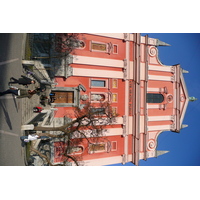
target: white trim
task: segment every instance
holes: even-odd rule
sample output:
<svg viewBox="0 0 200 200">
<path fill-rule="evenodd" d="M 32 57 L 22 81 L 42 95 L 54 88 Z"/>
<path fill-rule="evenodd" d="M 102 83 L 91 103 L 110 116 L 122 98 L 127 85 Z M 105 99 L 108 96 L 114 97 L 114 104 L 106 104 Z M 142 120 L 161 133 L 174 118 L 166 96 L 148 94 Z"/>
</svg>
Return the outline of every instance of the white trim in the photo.
<svg viewBox="0 0 200 200">
<path fill-rule="evenodd" d="M 119 39 L 124 39 L 124 33 L 87 33 L 89 34 L 101 36 L 114 38 Z"/>
<path fill-rule="evenodd" d="M 97 166 L 108 165 L 113 164 L 122 163 L 122 156 L 115 156 L 111 157 L 101 158 L 97 159 L 87 160 L 82 161 L 84 162 L 84 166 Z"/>
<path fill-rule="evenodd" d="M 160 88 L 149 88 L 148 86 L 147 91 L 148 92 L 160 92 Z"/>
<path fill-rule="evenodd" d="M 115 120 L 116 118 L 116 123 L 113 124 L 123 124 L 123 117 L 116 117 Z M 113 107 L 114 107 L 114 106 L 113 105 Z"/>
<path fill-rule="evenodd" d="M 158 104 L 153 104 L 149 105 L 147 102 L 147 109 L 151 109 L 160 108 L 160 105 Z"/>
<path fill-rule="evenodd" d="M 101 158 L 97 159 L 85 160 L 83 160 L 84 166 L 96 166 L 109 165 L 113 164 L 122 163 L 123 161 L 123 157 L 121 156 L 113 156 L 111 157 Z M 127 156 L 127 162 L 133 161 L 132 160 L 132 156 L 131 154 Z M 74 163 L 73 165 L 75 165 Z"/>
<path fill-rule="evenodd" d="M 182 72 L 180 75 L 180 80 L 182 83 L 183 93 L 185 93 L 185 98 L 186 98 L 184 106 L 182 109 L 183 109 L 182 112 L 180 120 L 180 127 L 183 122 L 186 111 L 189 101 L 189 97 L 187 89 L 184 78 Z"/>
<path fill-rule="evenodd" d="M 169 72 L 173 72 L 173 66 L 163 66 L 165 65 L 161 66 L 149 65 L 148 64 L 149 70 L 151 70 L 155 71 L 153 70 L 158 71 Z"/>
<path fill-rule="evenodd" d="M 129 107 L 128 109 L 129 101 L 129 80 L 127 79 L 130 79 L 130 42 L 127 40 L 126 40 L 125 56 L 126 60 L 126 64 L 124 73 L 125 87 L 125 115 L 123 120 L 125 120 L 123 124 L 123 128 L 122 131 L 124 135 L 122 136 L 126 137 L 124 139 L 124 156 L 123 163 L 125 163 L 127 162 L 128 152 L 128 137 L 129 123 L 128 119 L 129 113 Z M 127 35 L 127 38 L 128 39 L 130 35 L 131 34 Z"/>
<path fill-rule="evenodd" d="M 173 76 L 164 76 L 152 75 L 148 75 L 148 79 L 150 80 L 154 80 L 165 81 L 172 81 L 173 80 Z"/>
<path fill-rule="evenodd" d="M 123 128 L 107 128 L 105 132 L 105 135 L 108 136 L 112 136 L 123 135 Z"/>
<path fill-rule="evenodd" d="M 148 116 L 148 121 L 166 121 L 171 120 L 174 118 L 170 115 L 168 116 Z"/>
<path fill-rule="evenodd" d="M 80 64 L 91 65 L 95 65 L 105 67 L 103 66 L 107 67 L 124 68 L 124 62 L 123 60 L 111 59 L 103 58 L 91 57 L 83 56 L 73 55 L 73 64 Z"/>
<path fill-rule="evenodd" d="M 144 129 L 145 127 L 144 126 L 145 123 L 144 119 L 145 121 L 145 116 L 140 116 L 140 133 L 144 133 Z"/>
<path fill-rule="evenodd" d="M 171 125 L 159 125 L 157 126 L 148 126 L 148 131 L 154 131 L 159 130 L 157 131 L 167 130 L 165 131 L 170 130 L 171 130 Z"/>
<path fill-rule="evenodd" d="M 123 124 L 123 117 L 116 117 L 115 120 L 116 118 L 116 122 L 112 123 L 115 125 L 119 124 Z M 72 118 L 72 121 L 76 119 L 77 118 Z M 96 123 L 96 125 L 99 125 L 99 123 Z M 129 118 L 132 120 L 132 117 Z M 86 121 L 86 123 L 87 123 L 87 122 Z"/>
<path fill-rule="evenodd" d="M 146 73 L 144 72 L 146 72 L 145 67 L 145 63 L 140 63 L 140 80 L 145 80 Z"/>
<path fill-rule="evenodd" d="M 124 75 L 124 73 L 123 72 L 117 71 L 106 70 L 106 73 L 105 70 L 88 69 L 77 68 L 73 68 L 73 76 L 76 76 L 91 77 L 108 78 L 116 78 L 123 79 Z"/>
</svg>

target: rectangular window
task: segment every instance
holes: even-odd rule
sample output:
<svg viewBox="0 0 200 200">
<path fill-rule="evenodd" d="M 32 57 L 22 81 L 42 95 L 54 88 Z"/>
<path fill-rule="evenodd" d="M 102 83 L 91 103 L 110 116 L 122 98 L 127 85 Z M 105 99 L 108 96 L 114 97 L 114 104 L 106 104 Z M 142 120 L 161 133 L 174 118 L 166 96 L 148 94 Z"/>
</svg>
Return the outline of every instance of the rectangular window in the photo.
<svg viewBox="0 0 200 200">
<path fill-rule="evenodd" d="M 114 43 L 113 48 L 113 53 L 116 54 L 118 53 L 118 45 L 115 45 Z"/>
<path fill-rule="evenodd" d="M 106 44 L 92 43 L 92 50 L 105 51 L 106 51 L 107 47 L 106 49 Z"/>
<path fill-rule="evenodd" d="M 104 80 L 91 80 L 91 87 L 103 87 L 101 88 L 106 87 L 106 81 Z"/>
<path fill-rule="evenodd" d="M 112 112 L 113 116 L 116 116 L 117 114 L 117 107 L 112 107 Z"/>
<path fill-rule="evenodd" d="M 105 108 L 91 108 L 91 112 L 92 112 L 96 115 L 104 115 L 105 113 Z"/>
<path fill-rule="evenodd" d="M 91 51 L 106 52 L 108 51 L 107 46 L 107 45 L 108 44 L 99 42 L 91 41 Z"/>
<path fill-rule="evenodd" d="M 147 93 L 146 96 L 146 102 L 149 103 L 162 103 L 164 100 L 164 96 L 161 94 L 157 93 L 153 94 L 155 93 Z"/>
<path fill-rule="evenodd" d="M 116 151 L 117 149 L 117 141 L 112 141 L 111 144 L 111 151 Z"/>
<path fill-rule="evenodd" d="M 95 153 L 106 152 L 107 150 L 107 144 L 105 143 L 98 143 L 94 144 L 89 144 L 89 153 Z"/>
<path fill-rule="evenodd" d="M 112 79 L 112 88 L 117 88 L 118 86 L 118 80 L 116 79 Z"/>
<path fill-rule="evenodd" d="M 118 95 L 116 94 L 112 94 L 112 102 L 115 103 L 117 102 L 117 99 Z"/>
</svg>

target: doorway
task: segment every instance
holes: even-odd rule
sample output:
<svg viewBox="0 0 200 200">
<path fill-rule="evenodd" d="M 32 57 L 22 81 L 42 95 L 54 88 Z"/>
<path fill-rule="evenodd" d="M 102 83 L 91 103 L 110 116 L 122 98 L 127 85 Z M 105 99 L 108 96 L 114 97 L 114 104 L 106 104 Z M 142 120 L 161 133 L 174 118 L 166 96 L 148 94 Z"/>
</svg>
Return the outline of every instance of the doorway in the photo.
<svg viewBox="0 0 200 200">
<path fill-rule="evenodd" d="M 74 92 L 72 91 L 66 91 L 62 92 L 60 91 L 56 91 L 52 93 L 55 94 L 54 99 L 54 103 L 74 103 Z"/>
</svg>

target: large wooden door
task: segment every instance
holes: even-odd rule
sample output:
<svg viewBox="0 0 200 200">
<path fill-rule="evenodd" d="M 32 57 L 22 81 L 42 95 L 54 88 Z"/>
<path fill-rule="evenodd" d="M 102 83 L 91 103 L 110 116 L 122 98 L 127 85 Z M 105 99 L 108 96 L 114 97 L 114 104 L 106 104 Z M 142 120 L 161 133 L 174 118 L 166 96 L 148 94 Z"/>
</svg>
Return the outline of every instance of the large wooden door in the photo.
<svg viewBox="0 0 200 200">
<path fill-rule="evenodd" d="M 72 91 L 60 92 L 58 91 L 53 93 L 55 94 L 54 98 L 55 97 L 54 103 L 74 103 L 74 92 Z"/>
</svg>

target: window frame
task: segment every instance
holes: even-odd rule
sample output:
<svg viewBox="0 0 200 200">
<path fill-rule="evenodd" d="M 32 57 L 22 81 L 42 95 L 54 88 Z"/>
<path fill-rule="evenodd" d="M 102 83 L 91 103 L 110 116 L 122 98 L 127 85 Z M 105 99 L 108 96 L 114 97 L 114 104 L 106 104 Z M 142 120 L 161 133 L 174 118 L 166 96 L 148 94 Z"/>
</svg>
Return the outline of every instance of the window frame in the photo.
<svg viewBox="0 0 200 200">
<path fill-rule="evenodd" d="M 113 116 L 116 116 L 118 112 L 118 107 L 112 107 L 112 112 Z"/>
<path fill-rule="evenodd" d="M 117 89 L 118 87 L 118 79 L 112 79 L 112 87 L 113 89 Z M 116 81 L 116 87 L 114 87 L 115 83 L 114 85 L 114 81 Z"/>
<path fill-rule="evenodd" d="M 90 100 L 92 103 L 96 103 L 108 101 L 108 94 L 104 92 L 91 92 L 90 95 Z M 92 100 L 92 95 L 96 95 L 94 94 L 99 95 L 104 95 L 105 97 L 106 98 L 102 101 L 98 100 Z"/>
<path fill-rule="evenodd" d="M 97 142 L 99 143 L 95 143 L 89 144 L 88 148 L 88 152 L 89 154 L 102 153 L 106 153 L 108 150 L 108 146 L 107 142 Z M 105 145 L 105 150 L 92 151 L 90 150 L 90 146 L 95 145 L 100 145 L 103 144 Z"/>
<path fill-rule="evenodd" d="M 118 103 L 118 93 L 112 93 L 112 103 Z M 113 98 L 115 94 L 116 96 L 116 101 L 113 101 Z"/>
<path fill-rule="evenodd" d="M 117 151 L 117 141 L 111 141 L 111 151 Z M 115 143 L 116 148 L 113 148 L 114 145 L 112 144 Z"/>
<path fill-rule="evenodd" d="M 113 44 L 113 52 L 112 50 L 113 54 L 117 54 L 118 54 L 118 44 Z M 114 51 L 114 46 L 116 46 L 116 51 L 117 49 L 116 53 Z"/>
<path fill-rule="evenodd" d="M 90 78 L 90 88 L 108 88 L 108 80 L 106 79 Z M 96 86 L 92 86 L 92 81 L 104 81 L 105 82 L 105 86 L 103 87 Z"/>
<path fill-rule="evenodd" d="M 146 103 L 150 103 L 155 104 L 155 103 L 160 104 L 164 102 L 165 98 L 163 94 L 157 93 L 146 93 Z M 151 95 L 154 97 L 152 98 L 148 97 L 149 94 L 149 96 Z M 155 98 L 156 96 L 161 97 L 162 97 L 162 99 L 160 98 Z M 151 102 L 147 101 L 149 100 L 153 101 Z M 155 101 L 158 100 L 160 101 Z M 156 102 L 153 102 L 154 101 Z"/>
<path fill-rule="evenodd" d="M 104 42 L 95 41 L 91 40 L 90 43 L 90 50 L 91 52 L 95 52 L 108 53 L 108 44 Z M 92 43 L 99 44 L 106 45 L 106 51 L 104 51 L 92 49 Z"/>
</svg>

